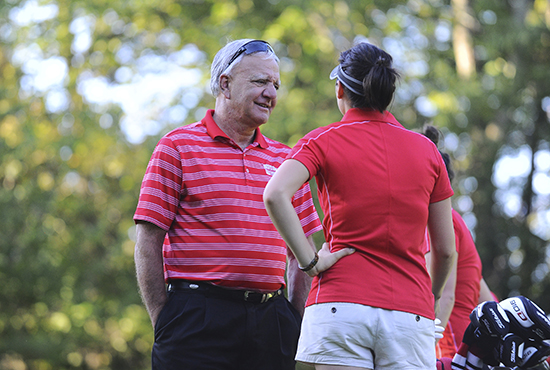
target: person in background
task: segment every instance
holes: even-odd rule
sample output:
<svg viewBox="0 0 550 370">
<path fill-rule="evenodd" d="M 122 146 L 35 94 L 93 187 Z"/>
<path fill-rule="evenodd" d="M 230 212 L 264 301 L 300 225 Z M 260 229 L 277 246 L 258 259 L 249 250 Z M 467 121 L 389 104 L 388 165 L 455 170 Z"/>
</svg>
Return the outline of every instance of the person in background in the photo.
<svg viewBox="0 0 550 370">
<path fill-rule="evenodd" d="M 440 300 L 440 309 L 437 316 L 445 330 L 443 334 L 443 338 L 438 341 L 436 347 L 436 354 L 438 358 L 453 358 L 462 342 L 463 335 L 470 322 L 469 316 L 473 309 L 481 302 L 495 300 L 482 276 L 482 264 L 470 231 L 459 213 L 453 209 L 452 211 L 456 250 L 458 256 L 454 263 L 449 277 Z M 425 125 L 423 133 L 437 146 L 440 138 L 440 131 L 435 126 Z M 455 175 L 449 154 L 439 151 L 444 160 L 451 183 Z M 430 252 L 427 256 L 428 264 L 430 263 Z"/>
<path fill-rule="evenodd" d="M 269 44 L 261 40 L 242 39 L 230 42 L 217 53 L 212 64 L 211 88 L 216 101 L 214 110 L 208 110 L 201 121 L 173 130 L 161 139 L 154 150 L 145 174 L 134 219 L 137 225 L 135 260 L 138 284 L 155 332 L 155 340 L 152 351 L 152 369 L 195 369 L 208 370 L 253 369 L 294 370 L 294 360 L 303 308 L 311 280 L 299 271 L 294 256 L 288 251 L 288 296 L 293 305 L 284 296 L 287 247 L 268 217 L 262 199 L 264 186 L 290 151 L 289 147 L 262 135 L 259 127 L 267 122 L 277 102 L 277 90 L 280 85 L 278 58 Z M 313 251 L 312 235 L 321 229 L 308 184 L 304 184 L 292 199 L 292 208 Z"/>
<path fill-rule="evenodd" d="M 453 193 L 443 161 L 435 145 L 423 135 L 406 129 L 386 110 L 393 98 L 398 74 L 392 66 L 392 56 L 370 43 L 361 43 L 340 54 L 339 65 L 331 72 L 331 79 L 336 79 L 335 93 L 342 120 L 314 130 L 300 140 L 269 182 L 264 193 L 264 201 L 270 217 L 296 257 L 303 271 L 314 278 L 306 306 L 296 360 L 314 365 L 316 369 L 390 369 L 403 370 L 436 369 L 434 311 L 437 306 L 455 256 L 450 197 Z M 292 209 L 291 200 L 297 190 L 315 176 L 320 202 L 324 215 L 323 225 L 326 242 L 317 255 L 311 248 Z M 430 280 L 425 261 L 425 232 L 427 225 L 431 236 L 433 265 Z"/>
</svg>

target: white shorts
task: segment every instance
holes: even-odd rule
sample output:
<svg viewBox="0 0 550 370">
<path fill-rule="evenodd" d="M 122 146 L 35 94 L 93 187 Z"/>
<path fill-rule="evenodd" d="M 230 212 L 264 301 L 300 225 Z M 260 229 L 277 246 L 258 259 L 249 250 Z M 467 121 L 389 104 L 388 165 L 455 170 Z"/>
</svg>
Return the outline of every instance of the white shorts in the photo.
<svg viewBox="0 0 550 370">
<path fill-rule="evenodd" d="M 388 310 L 352 303 L 324 303 L 308 306 L 305 310 L 296 358 L 297 361 L 313 364 L 319 364 L 349 366 L 380 370 L 384 369 L 415 370 L 436 370 L 435 343 L 435 328 L 434 321 L 421 316 L 405 312 Z"/>
</svg>

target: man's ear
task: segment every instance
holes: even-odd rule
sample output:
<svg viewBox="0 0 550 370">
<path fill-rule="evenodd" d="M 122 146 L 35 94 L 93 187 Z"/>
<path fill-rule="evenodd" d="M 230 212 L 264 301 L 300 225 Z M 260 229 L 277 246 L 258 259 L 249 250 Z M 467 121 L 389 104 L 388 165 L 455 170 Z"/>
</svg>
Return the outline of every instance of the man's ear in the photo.
<svg viewBox="0 0 550 370">
<path fill-rule="evenodd" d="M 222 74 L 220 77 L 219 86 L 220 84 L 220 90 L 224 96 L 228 99 L 230 99 L 230 90 L 229 88 L 230 80 L 228 76 Z"/>
<path fill-rule="evenodd" d="M 343 98 L 345 94 L 344 90 L 343 85 L 340 81 L 337 81 L 337 97 L 338 99 L 342 99 Z"/>
</svg>

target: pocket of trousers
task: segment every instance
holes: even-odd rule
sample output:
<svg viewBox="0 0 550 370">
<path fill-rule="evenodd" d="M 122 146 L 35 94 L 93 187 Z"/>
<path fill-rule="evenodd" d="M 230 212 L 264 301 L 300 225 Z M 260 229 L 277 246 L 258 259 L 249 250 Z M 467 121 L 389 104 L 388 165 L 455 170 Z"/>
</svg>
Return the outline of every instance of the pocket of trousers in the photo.
<svg viewBox="0 0 550 370">
<path fill-rule="evenodd" d="M 165 316 L 167 316 L 167 312 L 171 303 L 174 292 L 168 292 L 168 297 L 166 302 L 162 308 L 157 318 L 154 328 L 154 334 L 156 340 L 158 333 L 163 327 L 165 327 L 169 320 L 164 320 Z"/>
</svg>

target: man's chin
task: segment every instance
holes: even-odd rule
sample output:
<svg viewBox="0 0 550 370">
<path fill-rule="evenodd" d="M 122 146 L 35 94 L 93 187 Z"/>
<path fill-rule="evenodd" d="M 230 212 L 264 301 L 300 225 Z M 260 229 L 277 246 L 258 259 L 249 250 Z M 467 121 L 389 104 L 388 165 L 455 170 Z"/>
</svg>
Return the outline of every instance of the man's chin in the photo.
<svg viewBox="0 0 550 370">
<path fill-rule="evenodd" d="M 268 113 L 258 114 L 254 116 L 254 121 L 258 123 L 258 126 L 263 124 L 267 123 L 270 117 L 270 113 L 272 112 L 266 112 Z"/>
</svg>

